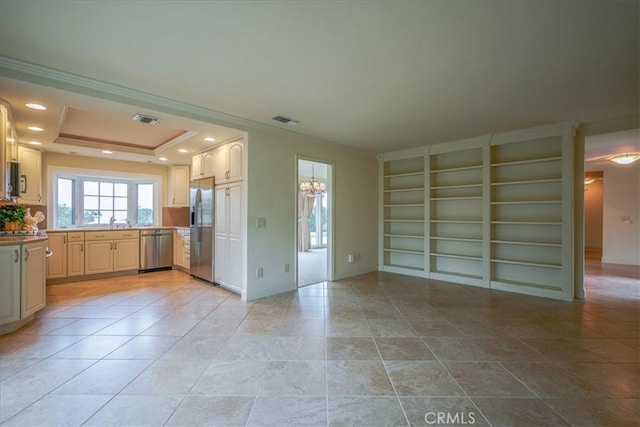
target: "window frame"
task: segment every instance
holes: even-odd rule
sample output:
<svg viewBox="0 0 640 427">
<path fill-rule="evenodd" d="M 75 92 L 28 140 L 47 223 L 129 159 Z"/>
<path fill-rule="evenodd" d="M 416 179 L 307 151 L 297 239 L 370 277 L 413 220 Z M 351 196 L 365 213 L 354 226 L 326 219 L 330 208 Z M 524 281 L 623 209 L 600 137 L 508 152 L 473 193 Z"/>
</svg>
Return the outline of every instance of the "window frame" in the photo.
<svg viewBox="0 0 640 427">
<path fill-rule="evenodd" d="M 90 181 L 124 183 L 128 184 L 127 195 L 127 215 L 131 222 L 131 226 L 142 227 L 156 226 L 162 223 L 162 176 L 158 175 L 121 172 L 116 172 L 75 168 L 50 167 L 48 175 L 49 179 L 52 184 L 48 186 L 50 190 L 48 200 L 50 200 L 48 210 L 49 216 L 52 220 L 52 228 L 56 229 L 65 228 L 109 228 L 110 224 L 84 224 L 84 181 Z M 58 188 L 58 178 L 74 180 L 73 202 L 74 222 L 69 226 L 60 227 L 57 216 Z M 137 184 L 153 184 L 153 222 L 149 224 L 139 224 L 137 217 Z"/>
</svg>

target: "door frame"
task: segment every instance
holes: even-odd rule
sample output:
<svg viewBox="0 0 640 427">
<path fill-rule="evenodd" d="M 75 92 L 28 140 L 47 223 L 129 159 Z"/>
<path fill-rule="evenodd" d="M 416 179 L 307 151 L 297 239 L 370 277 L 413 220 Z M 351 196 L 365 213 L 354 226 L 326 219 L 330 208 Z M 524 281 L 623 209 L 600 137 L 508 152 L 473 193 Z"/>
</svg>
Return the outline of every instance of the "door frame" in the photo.
<svg viewBox="0 0 640 427">
<path fill-rule="evenodd" d="M 295 155 L 295 178 L 293 190 L 295 195 L 294 199 L 295 229 L 293 246 L 295 257 L 295 265 L 294 270 L 296 290 L 300 287 L 298 279 L 299 266 L 298 253 L 298 243 L 299 223 L 298 218 L 299 216 L 298 205 L 299 165 L 301 160 L 317 163 L 321 163 L 327 166 L 327 207 L 328 211 L 327 216 L 327 225 L 328 231 L 327 236 L 326 259 L 326 273 L 327 281 L 332 281 L 334 278 L 334 246 L 335 192 L 334 186 L 335 180 L 335 163 L 330 161 L 317 158 L 300 155 Z"/>
</svg>

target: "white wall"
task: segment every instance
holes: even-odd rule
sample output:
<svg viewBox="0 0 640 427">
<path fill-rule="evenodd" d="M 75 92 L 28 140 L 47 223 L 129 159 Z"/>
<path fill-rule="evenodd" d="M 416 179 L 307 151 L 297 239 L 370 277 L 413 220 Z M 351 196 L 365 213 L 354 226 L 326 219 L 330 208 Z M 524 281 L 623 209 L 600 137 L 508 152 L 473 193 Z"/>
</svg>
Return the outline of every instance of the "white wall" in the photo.
<svg viewBox="0 0 640 427">
<path fill-rule="evenodd" d="M 249 130 L 246 147 L 248 165 L 246 177 L 248 200 L 247 260 L 246 299 L 252 299 L 295 289 L 296 225 L 296 162 L 298 156 L 334 164 L 334 280 L 377 270 L 377 161 L 374 155 L 360 152 L 293 134 L 288 135 L 271 133 L 263 130 Z M 361 262 L 349 264 L 347 258 L 348 253 L 361 254 Z M 256 229 L 256 218 L 266 218 L 266 228 Z M 256 278 L 256 270 L 263 267 L 263 278 Z M 282 271 L 285 263 L 291 266 L 289 274 Z"/>
<path fill-rule="evenodd" d="M 613 163 L 597 167 L 604 171 L 603 206 L 603 251 L 602 262 L 615 264 L 640 265 L 640 162 L 636 162 L 630 165 L 617 165 Z M 625 223 L 621 217 L 629 217 L 631 223 Z"/>
</svg>

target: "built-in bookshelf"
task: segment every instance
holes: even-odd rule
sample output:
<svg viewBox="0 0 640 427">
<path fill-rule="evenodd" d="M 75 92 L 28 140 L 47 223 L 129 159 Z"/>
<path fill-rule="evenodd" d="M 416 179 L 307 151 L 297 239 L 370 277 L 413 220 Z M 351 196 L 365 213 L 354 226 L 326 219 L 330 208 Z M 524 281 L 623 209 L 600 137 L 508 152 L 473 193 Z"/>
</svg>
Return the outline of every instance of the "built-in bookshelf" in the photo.
<svg viewBox="0 0 640 427">
<path fill-rule="evenodd" d="M 492 287 L 503 287 L 511 290 L 515 287 L 531 287 L 554 291 L 562 291 L 562 268 L 563 187 L 562 136 L 551 136 L 545 138 L 491 146 L 492 181 L 491 186 L 491 273 Z"/>
<path fill-rule="evenodd" d="M 424 271 L 425 232 L 424 227 L 425 218 L 424 161 L 423 156 L 383 162 L 383 264 L 388 270 L 401 272 L 405 270 L 416 272 Z"/>
<path fill-rule="evenodd" d="M 429 146 L 419 149 L 380 155 L 380 247 L 379 264 L 381 270 L 464 284 L 567 300 L 573 299 L 574 276 L 574 187 L 582 181 L 573 176 L 575 125 L 564 123 Z"/>
<path fill-rule="evenodd" d="M 483 268 L 482 234 L 483 214 L 482 204 L 483 196 L 483 163 L 482 148 L 477 148 L 432 153 L 429 157 L 430 165 L 430 181 L 429 267 L 430 277 L 445 280 L 454 280 L 472 284 L 481 284 Z"/>
</svg>

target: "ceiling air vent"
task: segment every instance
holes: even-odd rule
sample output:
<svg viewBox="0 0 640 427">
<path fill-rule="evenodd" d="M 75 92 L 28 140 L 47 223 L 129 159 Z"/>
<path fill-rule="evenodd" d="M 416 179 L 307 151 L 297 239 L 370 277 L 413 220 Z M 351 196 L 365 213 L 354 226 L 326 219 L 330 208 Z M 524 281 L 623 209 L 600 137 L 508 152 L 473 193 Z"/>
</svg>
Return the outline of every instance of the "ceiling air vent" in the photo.
<svg viewBox="0 0 640 427">
<path fill-rule="evenodd" d="M 289 118 L 282 116 L 279 115 L 272 117 L 272 119 L 291 126 L 295 126 L 295 125 L 299 124 L 299 121 Z"/>
<path fill-rule="evenodd" d="M 157 118 L 140 114 L 136 114 L 136 115 L 132 117 L 132 120 L 140 122 L 146 124 L 155 124 L 160 120 Z"/>
</svg>

